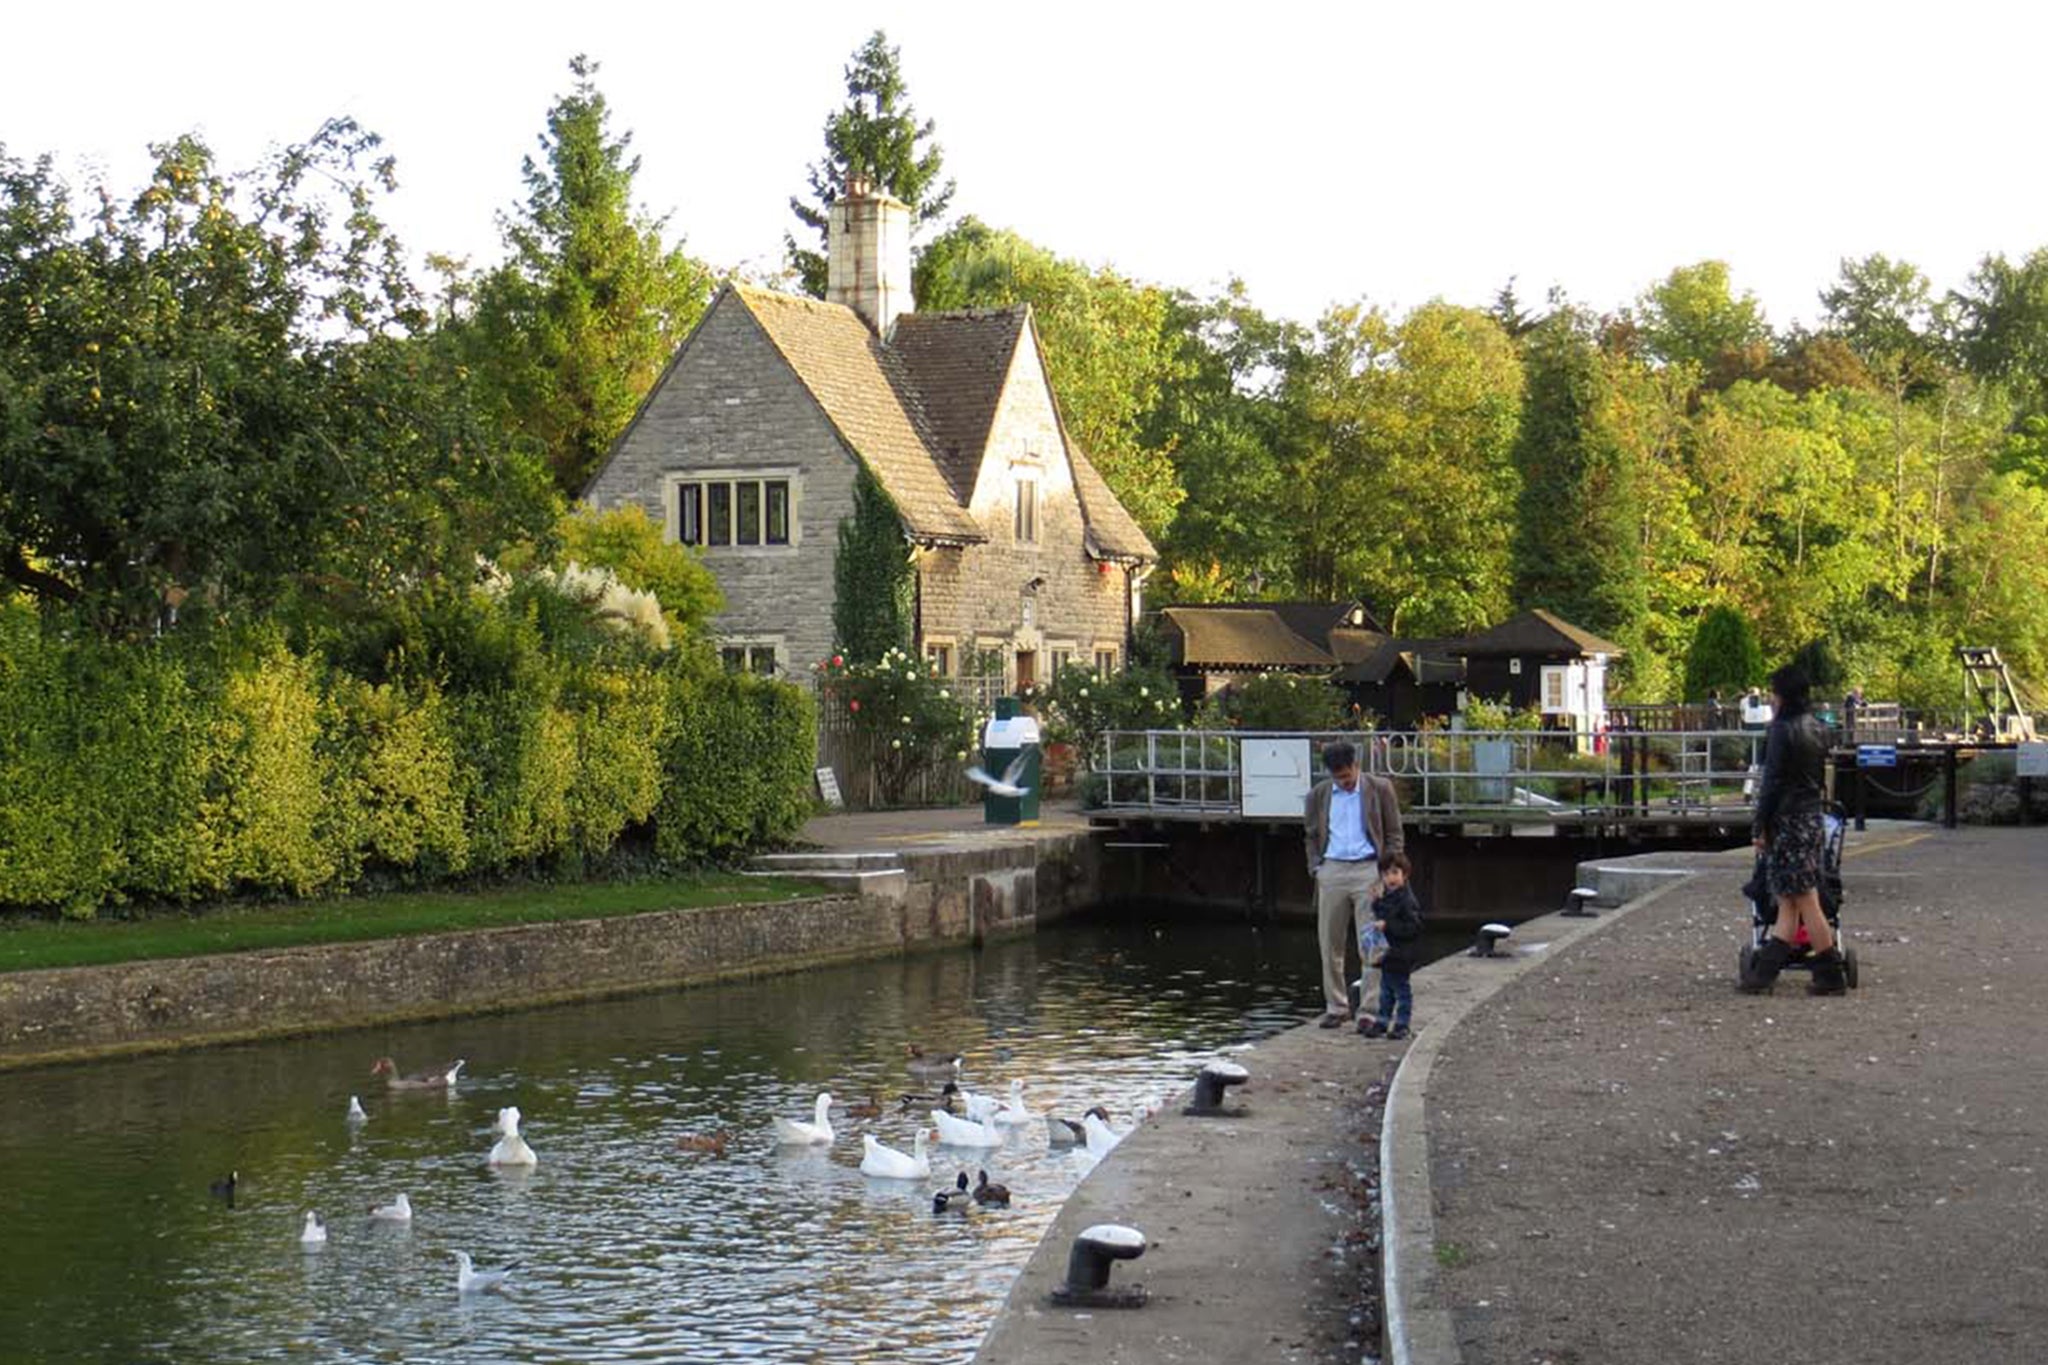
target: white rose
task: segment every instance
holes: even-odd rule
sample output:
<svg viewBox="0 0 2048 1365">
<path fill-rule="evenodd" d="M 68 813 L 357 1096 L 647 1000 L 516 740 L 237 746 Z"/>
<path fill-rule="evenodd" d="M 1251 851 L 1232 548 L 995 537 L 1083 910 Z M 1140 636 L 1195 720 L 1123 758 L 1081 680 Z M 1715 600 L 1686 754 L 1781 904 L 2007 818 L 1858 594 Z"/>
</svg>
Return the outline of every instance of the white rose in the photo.
<svg viewBox="0 0 2048 1365">
<path fill-rule="evenodd" d="M 1088 698 L 1090 694 L 1088 689 L 1084 687 L 1079 692 L 1079 696 L 1084 699 Z"/>
<path fill-rule="evenodd" d="M 1149 688 L 1147 687 L 1141 686 L 1140 691 L 1141 698 L 1149 698 Z"/>
<path fill-rule="evenodd" d="M 941 698 L 945 700 L 950 700 L 950 691 L 947 689 L 941 689 L 940 694 Z"/>
<path fill-rule="evenodd" d="M 907 714 L 901 717 L 901 720 L 904 725 L 910 725 L 912 722 L 912 718 Z"/>
<path fill-rule="evenodd" d="M 902 742 L 899 738 L 891 741 L 892 749 L 899 750 L 902 748 Z"/>
</svg>

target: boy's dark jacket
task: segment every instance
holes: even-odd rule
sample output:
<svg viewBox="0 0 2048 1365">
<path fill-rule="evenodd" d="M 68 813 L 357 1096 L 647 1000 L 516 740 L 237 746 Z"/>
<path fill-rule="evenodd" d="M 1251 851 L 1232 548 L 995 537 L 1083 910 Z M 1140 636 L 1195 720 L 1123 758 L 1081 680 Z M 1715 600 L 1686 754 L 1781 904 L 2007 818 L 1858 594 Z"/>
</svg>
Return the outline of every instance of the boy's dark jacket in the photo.
<svg viewBox="0 0 2048 1365">
<path fill-rule="evenodd" d="M 1389 891 L 1372 901 L 1370 912 L 1373 919 L 1384 921 L 1389 947 L 1380 964 L 1380 970 L 1400 973 L 1413 972 L 1418 967 L 1417 948 L 1423 929 L 1422 909 L 1411 886 L 1404 885 L 1398 889 Z"/>
</svg>

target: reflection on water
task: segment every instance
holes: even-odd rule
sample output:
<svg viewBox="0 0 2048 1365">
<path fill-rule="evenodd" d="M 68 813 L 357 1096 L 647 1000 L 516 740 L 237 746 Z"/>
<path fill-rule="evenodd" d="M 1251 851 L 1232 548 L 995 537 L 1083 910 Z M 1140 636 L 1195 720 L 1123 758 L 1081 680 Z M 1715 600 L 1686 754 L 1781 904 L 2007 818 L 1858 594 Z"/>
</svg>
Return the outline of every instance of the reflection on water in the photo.
<svg viewBox="0 0 2048 1365">
<path fill-rule="evenodd" d="M 1015 1207 L 934 1219 L 930 1182 L 879 1182 L 858 1173 L 862 1131 L 907 1151 L 924 1113 L 897 1114 L 896 1096 L 920 1087 L 903 1067 L 906 1040 L 966 1054 L 967 1084 L 997 1092 L 1021 1077 L 1030 1107 L 1074 1116 L 1099 1101 L 1126 1127 L 1134 1110 L 1179 1089 L 1204 1057 L 1295 1023 L 1317 1003 L 1312 936 L 1297 928 L 1179 923 L 1166 930 L 1096 922 L 1052 928 L 1036 940 L 589 1005 L 0 1077 L 0 1357 L 54 1361 L 966 1360 L 1018 1271 L 1091 1158 L 1048 1148 L 1042 1124 L 1016 1130 L 994 1153 L 937 1148 L 935 1176 L 983 1166 L 1014 1190 Z M 883 1118 L 834 1121 L 841 1135 L 831 1150 L 776 1150 L 766 1135 L 772 1114 L 806 1118 L 819 1088 L 843 1099 L 881 1098 Z M 387 1095 L 366 1069 L 387 1051 L 408 1071 L 462 1055 L 470 1063 L 455 1095 Z M 541 1164 L 526 1175 L 494 1174 L 483 1165 L 497 1108 L 516 1103 Z M 515 1265 L 510 1293 L 463 1300 L 455 1292 L 455 1249 L 487 1268 Z M 365 1211 L 405 1190 L 416 1211 L 410 1227 L 372 1224 Z M 724 1157 L 677 1152 L 679 1133 L 732 1131 Z M 303 1253 L 296 1236 L 306 1208 L 328 1219 L 327 1247 Z M 237 1169 L 236 1207 L 210 1197 L 209 1182 Z M 342 1121 L 352 1092 L 372 1117 L 355 1130 Z"/>
</svg>

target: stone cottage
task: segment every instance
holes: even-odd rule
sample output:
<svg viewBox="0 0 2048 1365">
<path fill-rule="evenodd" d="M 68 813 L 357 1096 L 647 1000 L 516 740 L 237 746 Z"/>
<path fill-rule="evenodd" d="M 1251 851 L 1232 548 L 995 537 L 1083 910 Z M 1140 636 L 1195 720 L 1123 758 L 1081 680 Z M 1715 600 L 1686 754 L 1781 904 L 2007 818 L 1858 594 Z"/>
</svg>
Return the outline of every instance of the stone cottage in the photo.
<svg viewBox="0 0 2048 1365">
<path fill-rule="evenodd" d="M 828 233 L 828 297 L 823 301 L 727 284 L 679 349 L 582 495 L 598 508 L 636 503 L 665 525 L 669 539 L 697 548 L 723 588 L 727 610 L 713 623 L 728 666 L 802 677 L 832 650 L 837 528 L 853 511 L 857 473 L 864 466 L 896 505 L 915 572 L 914 634 L 920 654 L 949 676 L 999 662 L 1010 687 L 1046 681 L 1068 662 L 1109 669 L 1122 664 L 1156 550 L 1063 427 L 1029 307 L 934 314 L 911 311 L 910 211 L 903 203 L 855 183 L 832 209 Z"/>
</svg>

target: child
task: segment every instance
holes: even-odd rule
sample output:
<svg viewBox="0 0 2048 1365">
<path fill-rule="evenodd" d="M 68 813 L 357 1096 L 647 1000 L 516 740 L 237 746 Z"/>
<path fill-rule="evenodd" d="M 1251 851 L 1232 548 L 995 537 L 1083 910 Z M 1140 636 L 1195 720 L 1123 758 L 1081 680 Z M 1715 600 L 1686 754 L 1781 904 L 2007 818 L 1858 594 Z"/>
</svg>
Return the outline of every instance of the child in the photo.
<svg viewBox="0 0 2048 1365">
<path fill-rule="evenodd" d="M 1422 931 L 1422 909 L 1408 882 L 1412 867 L 1404 853 L 1394 852 L 1379 859 L 1383 893 L 1370 904 L 1374 927 L 1385 936 L 1388 946 L 1379 962 L 1380 992 L 1377 1018 L 1361 1014 L 1357 1030 L 1363 1037 L 1399 1040 L 1408 1038 L 1412 1007 L 1411 974 L 1417 965 L 1416 952 Z"/>
</svg>

